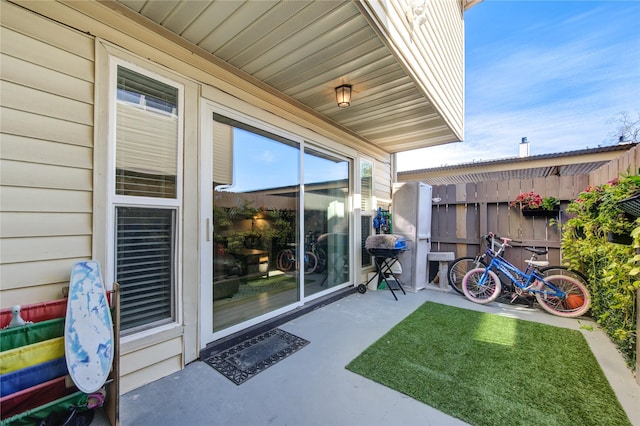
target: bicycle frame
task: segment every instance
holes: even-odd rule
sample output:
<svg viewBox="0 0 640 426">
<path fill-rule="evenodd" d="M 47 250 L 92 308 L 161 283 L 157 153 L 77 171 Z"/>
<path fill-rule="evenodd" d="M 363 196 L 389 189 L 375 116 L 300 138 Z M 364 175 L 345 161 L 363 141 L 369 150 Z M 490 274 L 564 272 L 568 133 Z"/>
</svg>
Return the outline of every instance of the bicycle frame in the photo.
<svg viewBox="0 0 640 426">
<path fill-rule="evenodd" d="M 529 263 L 525 271 L 523 271 L 502 257 L 499 251 L 492 259 L 482 276 L 479 283 L 482 284 L 487 280 L 489 270 L 493 269 L 500 272 L 509 279 L 512 284 L 523 291 L 527 291 L 531 293 L 537 293 L 551 295 L 564 298 L 566 293 L 547 281 L 542 274 L 540 274 L 534 265 Z M 544 282 L 545 286 L 536 286 L 536 281 Z M 545 287 L 554 291 L 543 290 Z"/>
</svg>

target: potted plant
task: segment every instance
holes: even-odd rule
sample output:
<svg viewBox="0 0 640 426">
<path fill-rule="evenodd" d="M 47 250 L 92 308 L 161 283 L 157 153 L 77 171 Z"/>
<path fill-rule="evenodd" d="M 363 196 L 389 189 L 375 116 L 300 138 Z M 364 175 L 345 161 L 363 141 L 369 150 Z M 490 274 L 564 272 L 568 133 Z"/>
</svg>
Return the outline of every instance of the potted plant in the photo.
<svg viewBox="0 0 640 426">
<path fill-rule="evenodd" d="M 560 202 L 556 197 L 543 197 L 532 191 L 531 192 L 519 194 L 514 200 L 510 202 L 510 207 L 519 206 L 523 216 L 557 217 L 560 210 L 559 208 Z"/>
<path fill-rule="evenodd" d="M 622 200 L 618 201 L 618 208 L 625 212 L 633 217 L 640 217 L 640 192 L 636 189 L 632 194 L 632 195 Z M 640 187 L 640 176 L 636 175 L 631 176 L 626 176 L 625 179 L 630 182 L 636 187 Z"/>
</svg>

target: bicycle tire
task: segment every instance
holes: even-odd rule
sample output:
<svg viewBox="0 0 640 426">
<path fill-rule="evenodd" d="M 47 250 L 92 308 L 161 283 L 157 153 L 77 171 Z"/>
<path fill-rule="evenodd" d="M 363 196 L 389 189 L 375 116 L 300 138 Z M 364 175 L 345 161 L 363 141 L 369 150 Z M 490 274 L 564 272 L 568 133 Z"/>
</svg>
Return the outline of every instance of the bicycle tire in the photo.
<svg viewBox="0 0 640 426">
<path fill-rule="evenodd" d="M 277 256 L 277 266 L 281 271 L 286 272 L 290 270 L 295 262 L 293 259 L 293 252 L 289 249 L 282 249 Z"/>
<path fill-rule="evenodd" d="M 309 251 L 306 251 L 304 257 L 304 274 L 309 274 L 313 273 L 316 269 L 318 263 L 318 259 L 315 254 Z"/>
<path fill-rule="evenodd" d="M 318 263 L 316 269 L 317 272 L 322 272 L 326 270 L 327 264 L 327 255 L 324 249 L 321 248 L 316 246 L 312 251 L 316 256 L 318 260 Z"/>
<path fill-rule="evenodd" d="M 481 264 L 485 267 L 489 265 L 482 259 L 478 259 L 477 257 L 467 256 L 458 258 L 450 262 L 448 266 L 448 282 L 450 287 L 456 292 L 464 296 L 464 293 L 462 289 L 462 281 L 466 273 L 472 269 L 479 268 Z"/>
<path fill-rule="evenodd" d="M 464 277 L 462 284 L 464 295 L 470 300 L 479 304 L 487 304 L 495 300 L 501 294 L 501 282 L 496 273 L 490 270 L 486 270 L 485 268 L 476 268 L 467 272 Z"/>
<path fill-rule="evenodd" d="M 589 288 L 588 283 L 586 276 L 582 273 L 564 266 L 547 266 L 549 267 L 540 268 L 539 271 L 545 278 L 549 276 L 556 275 L 566 275 L 576 279 L 581 283 L 588 289 Z"/>
<path fill-rule="evenodd" d="M 586 286 L 576 279 L 566 275 L 553 275 L 555 276 L 545 277 L 545 281 L 563 291 L 567 295 L 564 297 L 558 297 L 550 293 L 556 292 L 544 283 L 540 284 L 536 288 L 535 296 L 538 303 L 545 311 L 557 316 L 571 318 L 578 317 L 585 314 L 588 310 L 590 305 L 591 299 Z"/>
</svg>

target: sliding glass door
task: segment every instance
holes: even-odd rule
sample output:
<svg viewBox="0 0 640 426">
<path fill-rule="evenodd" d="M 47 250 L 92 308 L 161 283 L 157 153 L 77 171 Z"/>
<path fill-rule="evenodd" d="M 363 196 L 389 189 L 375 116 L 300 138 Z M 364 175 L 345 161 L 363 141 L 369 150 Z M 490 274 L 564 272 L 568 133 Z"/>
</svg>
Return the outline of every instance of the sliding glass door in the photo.
<svg viewBox="0 0 640 426">
<path fill-rule="evenodd" d="M 200 191 L 202 225 L 201 249 L 202 345 L 286 312 L 349 283 L 351 274 L 350 253 L 351 219 L 349 209 L 351 160 L 306 143 L 300 138 L 265 124 L 243 119 L 241 115 L 209 104 L 203 104 L 203 133 Z"/>
<path fill-rule="evenodd" d="M 305 258 L 307 262 L 317 266 L 307 268 L 305 279 L 305 297 L 348 282 L 350 260 L 349 242 L 350 238 L 348 201 L 349 193 L 349 161 L 325 153 L 318 149 L 306 148 L 304 152 L 304 214 Z"/>
<path fill-rule="evenodd" d="M 212 282 L 213 290 L 213 329 L 214 333 L 297 302 L 300 298 L 296 244 L 299 239 L 300 150 L 297 143 L 282 137 L 215 114 L 213 120 L 213 172 L 211 181 L 213 228 Z"/>
</svg>

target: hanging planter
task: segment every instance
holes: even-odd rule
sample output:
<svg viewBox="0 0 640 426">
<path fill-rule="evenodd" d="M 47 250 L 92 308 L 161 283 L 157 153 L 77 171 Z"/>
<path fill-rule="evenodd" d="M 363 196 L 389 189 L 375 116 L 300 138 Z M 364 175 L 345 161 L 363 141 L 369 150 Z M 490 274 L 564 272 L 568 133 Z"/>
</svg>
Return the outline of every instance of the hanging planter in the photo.
<svg viewBox="0 0 640 426">
<path fill-rule="evenodd" d="M 559 216 L 560 210 L 559 206 L 551 210 L 540 208 L 536 208 L 534 209 L 525 207 L 521 209 L 522 215 L 525 217 L 542 217 L 555 218 Z"/>
<path fill-rule="evenodd" d="M 522 215 L 526 217 L 540 217 L 557 218 L 560 212 L 560 201 L 553 197 L 543 197 L 538 194 L 533 192 L 519 194 L 514 200 L 509 203 L 510 207 L 519 206 L 521 210 Z"/>
<path fill-rule="evenodd" d="M 628 234 L 619 234 L 611 232 L 607 232 L 607 241 L 613 243 L 626 245 L 630 245 L 633 244 L 633 238 Z"/>
<path fill-rule="evenodd" d="M 640 193 L 622 200 L 617 203 L 618 207 L 623 211 L 635 217 L 640 217 Z"/>
</svg>

